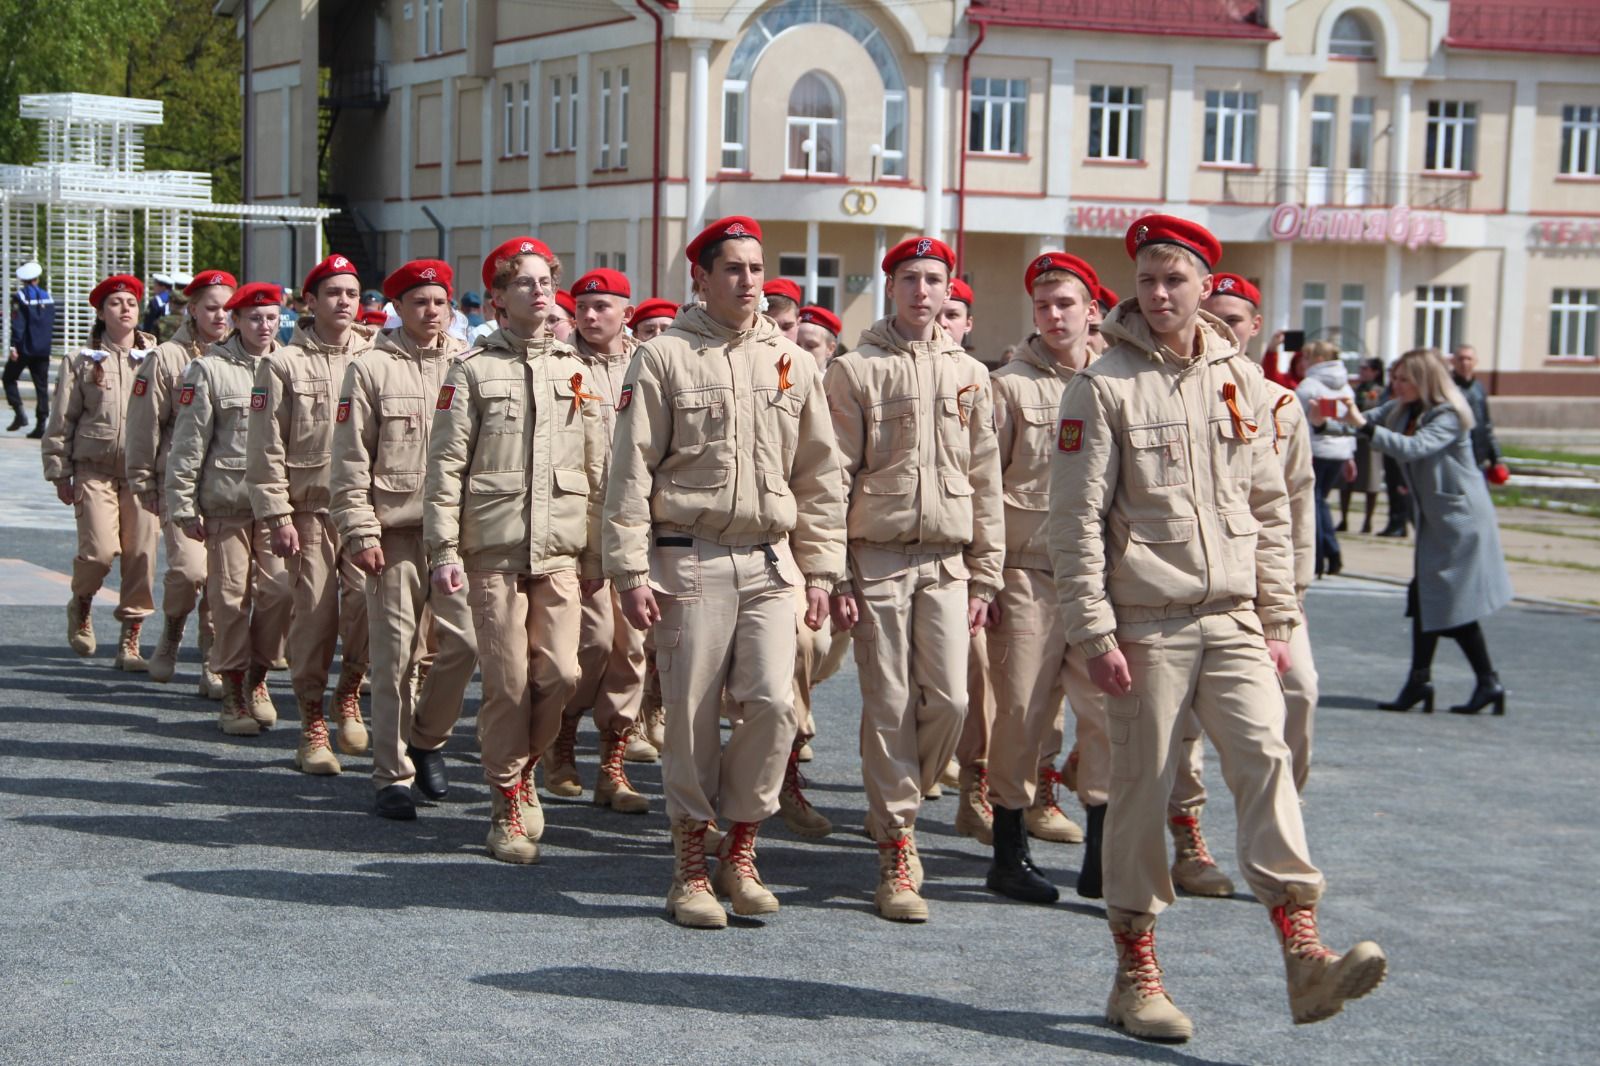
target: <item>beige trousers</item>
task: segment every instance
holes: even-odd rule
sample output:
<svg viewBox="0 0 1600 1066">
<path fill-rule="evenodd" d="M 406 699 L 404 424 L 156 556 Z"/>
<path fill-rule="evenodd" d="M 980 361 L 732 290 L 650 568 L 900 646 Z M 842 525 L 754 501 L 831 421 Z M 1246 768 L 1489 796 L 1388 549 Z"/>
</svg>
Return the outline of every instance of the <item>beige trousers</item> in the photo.
<svg viewBox="0 0 1600 1066">
<path fill-rule="evenodd" d="M 1284 738 L 1290 750 L 1294 781 L 1297 791 L 1303 792 L 1308 776 L 1311 757 L 1313 717 L 1318 698 L 1318 680 L 1303 611 L 1300 624 L 1294 628 L 1290 643 L 1291 669 L 1281 679 L 1285 709 Z M 1169 817 L 1192 812 L 1206 804 L 1206 790 L 1203 779 L 1204 757 L 1199 726 L 1192 712 L 1186 709 L 1182 721 L 1183 751 L 1178 764 L 1173 792 L 1169 800 Z"/>
<path fill-rule="evenodd" d="M 651 550 L 652 583 L 656 586 L 662 618 L 652 629 L 665 721 L 662 773 L 668 817 L 728 823 L 760 822 L 778 810 L 778 796 L 798 725 L 794 701 L 796 664 L 795 588 L 802 582 L 785 542 L 763 547 L 726 547 L 694 538 L 690 545 L 654 545 Z M 723 748 L 719 721 L 724 691 L 738 709 L 738 725 Z"/>
<path fill-rule="evenodd" d="M 537 575 L 490 571 L 468 571 L 468 590 L 474 632 L 477 636 L 483 693 L 476 724 L 486 782 L 503 790 L 517 784 L 525 767 L 544 752 L 558 735 L 562 713 L 578 684 L 579 578 L 573 569 Z"/>
<path fill-rule="evenodd" d="M 71 581 L 72 594 L 78 598 L 91 599 L 100 589 L 113 564 L 120 557 L 119 603 L 114 616 L 120 621 L 135 621 L 147 617 L 154 609 L 153 593 L 160 521 L 138 504 L 126 481 L 94 473 L 80 473 L 74 480 L 74 510 L 79 538 Z"/>
<path fill-rule="evenodd" d="M 299 537 L 300 551 L 286 561 L 292 575 L 294 606 L 288 648 L 293 689 L 298 697 L 319 698 L 325 692 L 336 645 L 342 642 L 343 662 L 363 669 L 367 666 L 369 641 L 365 594 L 366 575 L 359 571 L 338 548 L 338 539 L 327 512 L 295 512 L 292 520 Z"/>
<path fill-rule="evenodd" d="M 1061 746 L 1064 693 L 1083 714 L 1092 712 L 1103 722 L 1105 696 L 1090 681 L 1083 655 L 1067 647 L 1052 574 L 1040 570 L 1009 568 L 1003 571 L 1004 584 L 997 600 L 1001 608 L 1001 625 L 988 633 L 990 666 L 997 708 L 988 764 L 989 789 L 994 804 L 1011 809 L 1028 808 L 1034 803 L 1039 767 L 1052 763 Z M 1098 766 L 1104 768 L 1109 759 L 1101 727 Z M 1080 743 L 1097 731 L 1079 726 Z M 1103 792 L 1107 768 L 1098 785 Z M 1080 779 L 1084 757 L 1080 754 Z"/>
<path fill-rule="evenodd" d="M 215 635 L 209 666 L 213 671 L 245 670 L 251 666 L 267 667 L 282 654 L 291 616 L 292 597 L 286 568 L 271 552 L 266 527 L 248 518 L 209 518 L 205 520 L 207 571 L 206 599 L 210 604 Z"/>
<path fill-rule="evenodd" d="M 646 665 L 644 645 L 645 634 L 628 624 L 622 614 L 618 593 L 609 585 L 592 598 L 583 599 L 580 609 L 578 662 L 580 675 L 576 693 L 564 712 L 573 718 L 592 708 L 596 729 L 603 733 L 627 731 L 638 721 L 642 704 Z"/>
<path fill-rule="evenodd" d="M 1257 898 L 1268 907 L 1287 902 L 1291 885 L 1297 899 L 1312 903 L 1321 893 L 1324 879 L 1310 859 L 1283 731 L 1284 712 L 1281 691 L 1255 613 L 1240 611 L 1125 625 L 1117 633 L 1132 678 L 1132 695 L 1107 699 L 1107 720 L 1111 754 L 1111 781 L 1103 851 L 1105 897 L 1108 908 L 1134 913 L 1160 913 L 1174 898 L 1167 855 L 1166 806 L 1183 752 L 1179 723 L 1185 706 L 1190 707 L 1219 753 L 1223 776 L 1236 800 L 1238 863 Z"/>
<path fill-rule="evenodd" d="M 207 576 L 207 559 L 205 546 L 187 536 L 179 525 L 169 521 L 162 521 L 161 526 L 166 562 L 163 584 L 162 613 L 171 618 L 187 616 L 199 606 L 201 610 L 201 627 L 209 626 L 209 608 L 203 597 Z"/>
<path fill-rule="evenodd" d="M 457 721 L 477 660 L 468 593 L 464 590 L 447 597 L 431 589 L 420 529 L 384 530 L 380 541 L 385 563 L 382 573 L 368 577 L 366 591 L 372 673 L 371 711 L 374 786 L 381 788 L 391 784 L 411 784 L 416 771 L 406 752 L 408 744 L 432 750 L 442 747 Z M 410 682 L 411 669 L 426 657 L 430 627 L 439 647 L 419 696 Z"/>
<path fill-rule="evenodd" d="M 851 545 L 851 563 L 860 618 L 852 633 L 862 698 L 861 757 L 868 808 L 866 829 L 878 841 L 892 828 L 914 826 L 923 796 L 936 782 L 955 751 L 967 709 L 970 638 L 967 621 L 968 573 L 961 555 L 907 555 L 861 545 Z"/>
<path fill-rule="evenodd" d="M 996 695 L 993 681 L 988 630 L 982 630 L 969 638 L 968 682 L 968 699 L 967 710 L 955 752 L 955 758 L 962 767 L 968 767 L 991 758 L 991 745 L 996 713 Z"/>
</svg>

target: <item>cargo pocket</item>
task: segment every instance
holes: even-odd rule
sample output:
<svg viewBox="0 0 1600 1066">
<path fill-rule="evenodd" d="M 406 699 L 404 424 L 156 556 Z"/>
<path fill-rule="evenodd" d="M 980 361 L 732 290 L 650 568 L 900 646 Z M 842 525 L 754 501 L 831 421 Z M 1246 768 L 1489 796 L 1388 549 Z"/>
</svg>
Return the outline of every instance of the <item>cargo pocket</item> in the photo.
<svg viewBox="0 0 1600 1066">
<path fill-rule="evenodd" d="M 1135 695 L 1123 697 L 1109 697 L 1105 700 L 1111 777 L 1117 780 L 1135 780 L 1145 775 L 1135 738 L 1141 711 L 1141 698 Z"/>
<path fill-rule="evenodd" d="M 1180 423 L 1174 424 L 1137 427 L 1129 430 L 1129 444 L 1133 454 L 1133 469 L 1136 485 L 1146 488 L 1165 487 L 1185 484 L 1189 481 L 1187 457 L 1186 426 Z"/>
<path fill-rule="evenodd" d="M 479 381 L 477 388 L 481 413 L 481 433 L 488 435 L 515 433 L 523 433 L 523 386 L 521 382 L 508 379 Z"/>
<path fill-rule="evenodd" d="M 1256 553 L 1261 525 L 1252 512 L 1228 512 L 1221 516 L 1226 530 L 1226 562 L 1228 570 L 1241 582 L 1234 590 L 1236 594 L 1253 594 Z"/>
<path fill-rule="evenodd" d="M 554 550 L 559 554 L 576 555 L 584 548 L 587 540 L 587 511 L 590 486 L 584 471 L 559 467 L 553 469 L 553 489 L 551 503 L 551 531 Z"/>
<path fill-rule="evenodd" d="M 850 631 L 857 670 L 859 686 L 863 695 L 873 695 L 880 691 L 879 650 L 878 631 L 876 625 L 869 619 L 863 616 Z"/>
<path fill-rule="evenodd" d="M 678 392 L 672 398 L 674 413 L 674 444 L 679 448 L 693 448 L 724 440 L 727 436 L 728 407 L 732 391 L 719 386 Z"/>
<path fill-rule="evenodd" d="M 915 424 L 916 402 L 914 396 L 886 400 L 871 406 L 869 413 L 869 427 L 868 454 L 881 461 L 912 451 L 917 445 Z"/>
<path fill-rule="evenodd" d="M 686 545 L 659 545 L 652 539 L 648 554 L 651 588 L 658 593 L 682 600 L 698 599 L 701 591 L 700 563 L 698 545 L 691 538 L 683 537 L 692 542 Z"/>
<path fill-rule="evenodd" d="M 1255 437 L 1244 433 L 1230 417 L 1212 420 L 1213 434 L 1218 441 L 1216 455 L 1217 472 L 1218 476 L 1239 480 L 1249 480 L 1252 475 L 1252 453 Z"/>
</svg>

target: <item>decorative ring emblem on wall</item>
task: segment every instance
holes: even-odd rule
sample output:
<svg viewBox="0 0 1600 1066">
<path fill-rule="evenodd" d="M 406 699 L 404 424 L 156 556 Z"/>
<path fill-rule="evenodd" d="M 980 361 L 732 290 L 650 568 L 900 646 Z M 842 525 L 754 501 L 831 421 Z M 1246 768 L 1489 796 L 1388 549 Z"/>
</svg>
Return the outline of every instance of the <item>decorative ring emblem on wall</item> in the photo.
<svg viewBox="0 0 1600 1066">
<path fill-rule="evenodd" d="M 877 209 L 877 197 L 872 191 L 859 188 L 851 188 L 844 193 L 841 202 L 841 210 L 848 216 L 870 215 Z"/>
</svg>

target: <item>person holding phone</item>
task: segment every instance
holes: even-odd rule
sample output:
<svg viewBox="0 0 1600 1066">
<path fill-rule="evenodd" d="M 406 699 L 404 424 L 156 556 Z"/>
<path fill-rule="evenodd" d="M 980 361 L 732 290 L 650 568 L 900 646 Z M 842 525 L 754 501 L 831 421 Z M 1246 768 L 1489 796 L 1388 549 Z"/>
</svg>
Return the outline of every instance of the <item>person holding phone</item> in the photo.
<svg viewBox="0 0 1600 1066">
<path fill-rule="evenodd" d="M 1307 343 L 1302 350 L 1307 367 L 1305 377 L 1295 389 L 1312 427 L 1312 452 L 1315 481 L 1316 525 L 1315 573 L 1319 577 L 1325 573 L 1338 574 L 1342 568 L 1342 556 L 1327 495 L 1337 482 L 1352 480 L 1355 451 L 1356 440 L 1340 421 L 1342 414 L 1355 406 L 1355 397 L 1338 347 L 1331 342 L 1319 340 Z"/>
</svg>

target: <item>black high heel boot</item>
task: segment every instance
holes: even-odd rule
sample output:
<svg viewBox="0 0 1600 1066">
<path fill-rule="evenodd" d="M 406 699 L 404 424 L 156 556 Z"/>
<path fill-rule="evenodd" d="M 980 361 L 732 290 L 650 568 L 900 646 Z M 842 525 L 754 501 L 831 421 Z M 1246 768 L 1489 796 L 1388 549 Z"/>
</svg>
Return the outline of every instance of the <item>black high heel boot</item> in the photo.
<svg viewBox="0 0 1600 1066">
<path fill-rule="evenodd" d="M 1477 714 L 1486 706 L 1492 703 L 1494 707 L 1493 714 L 1497 716 L 1504 716 L 1506 692 L 1495 673 L 1478 676 L 1473 692 L 1465 704 L 1452 706 L 1450 712 L 1460 714 Z"/>
<path fill-rule="evenodd" d="M 1378 703 L 1378 709 L 1386 711 L 1408 712 L 1419 702 L 1423 703 L 1424 713 L 1434 713 L 1434 686 L 1430 683 L 1430 671 L 1413 671 L 1395 701 Z"/>
</svg>

